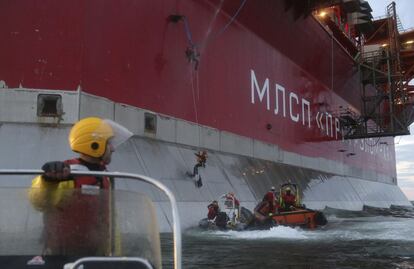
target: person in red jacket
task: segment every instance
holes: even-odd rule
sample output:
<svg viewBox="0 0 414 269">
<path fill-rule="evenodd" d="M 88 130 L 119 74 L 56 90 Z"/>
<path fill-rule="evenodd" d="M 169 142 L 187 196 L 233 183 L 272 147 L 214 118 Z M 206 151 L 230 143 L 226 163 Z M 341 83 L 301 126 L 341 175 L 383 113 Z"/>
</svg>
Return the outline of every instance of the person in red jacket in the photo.
<svg viewBox="0 0 414 269">
<path fill-rule="evenodd" d="M 111 162 L 111 158 L 116 146 L 125 141 L 133 134 L 128 130 L 112 121 L 93 117 L 80 120 L 72 128 L 69 135 L 69 143 L 72 150 L 79 153 L 79 157 L 61 162 L 61 161 L 46 162 L 42 167 L 44 174 L 36 177 L 32 182 L 32 186 L 29 192 L 29 198 L 33 206 L 38 210 L 43 212 L 44 228 L 44 248 L 43 255 L 84 256 L 105 256 L 117 254 L 114 237 L 114 225 L 111 218 L 113 208 L 111 202 L 111 190 L 113 186 L 112 180 L 107 177 L 84 176 L 74 177 L 70 175 L 70 170 L 97 171 L 105 171 L 107 165 Z"/>
<path fill-rule="evenodd" d="M 196 153 L 195 152 L 196 159 L 196 163 L 193 168 L 193 173 L 186 172 L 189 177 L 196 177 L 196 185 L 199 189 L 200 188 L 203 186 L 202 179 L 199 173 L 199 168 L 201 167 L 205 167 L 208 156 L 206 151 L 203 150 Z"/>
<path fill-rule="evenodd" d="M 267 221 L 271 215 L 272 214 L 270 202 L 266 200 L 262 201 L 254 208 L 254 214 L 256 222 L 261 223 L 263 223 Z"/>
<path fill-rule="evenodd" d="M 230 192 L 225 195 L 226 201 L 227 202 L 232 205 L 233 205 L 234 202 L 234 208 L 239 209 L 240 205 L 240 202 L 236 197 L 234 193 L 235 192 Z"/>
<path fill-rule="evenodd" d="M 208 212 L 207 216 L 209 220 L 214 220 L 220 211 L 220 209 L 217 201 L 215 199 L 212 203 L 207 206 L 208 210 Z"/>
<path fill-rule="evenodd" d="M 276 195 L 275 187 L 273 185 L 270 190 L 265 194 L 262 200 L 263 201 L 268 201 L 269 203 L 269 208 L 270 212 L 274 214 L 278 212 L 280 205 L 279 207 L 278 199 Z"/>
<path fill-rule="evenodd" d="M 271 200 L 275 199 L 275 188 L 273 185 L 270 190 L 265 194 L 262 200 L 265 201 L 265 200 L 268 201 L 273 201 Z"/>
<path fill-rule="evenodd" d="M 295 195 L 291 193 L 291 189 L 288 187 L 287 187 L 282 195 L 282 206 L 285 211 L 288 211 L 293 209 L 296 203 L 296 197 Z"/>
</svg>

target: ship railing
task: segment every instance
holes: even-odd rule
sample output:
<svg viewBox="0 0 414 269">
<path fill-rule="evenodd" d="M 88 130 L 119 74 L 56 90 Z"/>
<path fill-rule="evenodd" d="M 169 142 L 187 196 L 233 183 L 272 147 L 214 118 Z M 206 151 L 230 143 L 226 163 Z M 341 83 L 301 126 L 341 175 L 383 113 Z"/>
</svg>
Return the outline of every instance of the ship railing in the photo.
<svg viewBox="0 0 414 269">
<path fill-rule="evenodd" d="M 362 55 L 362 59 L 365 61 L 370 62 L 377 61 L 382 59 L 386 59 L 387 57 L 386 53 L 384 48 L 381 48 L 376 50 L 365 52 Z"/>
</svg>

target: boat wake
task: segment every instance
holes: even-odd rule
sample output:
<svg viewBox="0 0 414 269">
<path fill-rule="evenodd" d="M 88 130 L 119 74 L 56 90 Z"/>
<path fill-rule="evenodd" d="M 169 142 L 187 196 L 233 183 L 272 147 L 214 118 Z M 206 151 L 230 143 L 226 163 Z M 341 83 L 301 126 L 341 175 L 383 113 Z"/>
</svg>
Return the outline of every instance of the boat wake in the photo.
<svg viewBox="0 0 414 269">
<path fill-rule="evenodd" d="M 264 230 L 256 231 L 258 230 L 250 231 L 217 231 L 213 232 L 214 235 L 222 237 L 226 237 L 236 239 L 247 239 L 251 240 L 258 239 L 271 239 L 275 238 L 284 239 L 282 238 L 291 239 L 307 239 L 307 237 L 304 230 L 297 228 L 293 228 L 282 226 L 273 227 L 269 230 Z"/>
<path fill-rule="evenodd" d="M 255 230 L 245 231 L 219 230 L 201 231 L 197 229 L 190 232 L 191 235 L 213 238 L 235 240 L 284 240 L 317 241 L 334 242 L 338 240 L 345 241 L 371 240 L 384 241 L 414 242 L 414 236 L 413 230 L 414 224 L 414 218 L 409 216 L 411 212 L 403 216 L 397 217 L 389 212 L 376 209 L 368 211 L 351 212 L 342 210 L 331 211 L 328 215 L 328 224 L 321 228 L 313 230 L 307 230 L 282 226 L 274 227 L 269 230 Z M 374 211 L 382 214 L 373 214 Z"/>
<path fill-rule="evenodd" d="M 187 245 L 187 256 L 193 260 L 203 252 L 204 261 L 208 261 L 207 268 L 211 268 L 211 260 L 218 260 L 227 267 L 233 267 L 236 263 L 238 268 L 252 268 L 251 264 L 256 264 L 258 268 L 262 268 L 270 262 L 278 268 L 283 266 L 288 267 L 294 265 L 294 268 L 379 268 L 383 269 L 394 268 L 414 268 L 414 218 L 410 217 L 412 211 L 400 208 L 380 209 L 366 208 L 361 212 L 328 209 L 328 224 L 318 229 L 310 230 L 280 226 L 268 230 L 246 231 L 203 230 L 196 228 L 186 233 L 184 237 Z M 262 256 L 266 263 L 256 258 Z M 199 268 L 200 260 L 194 263 Z"/>
</svg>

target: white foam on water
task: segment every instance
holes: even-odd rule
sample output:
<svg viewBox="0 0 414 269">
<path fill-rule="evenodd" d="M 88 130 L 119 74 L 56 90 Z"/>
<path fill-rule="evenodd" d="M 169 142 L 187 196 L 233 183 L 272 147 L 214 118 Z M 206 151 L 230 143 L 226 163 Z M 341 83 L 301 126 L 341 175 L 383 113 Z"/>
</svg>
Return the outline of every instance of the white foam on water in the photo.
<svg viewBox="0 0 414 269">
<path fill-rule="evenodd" d="M 352 241 L 353 240 L 389 240 L 410 241 L 414 241 L 414 219 L 410 219 L 387 217 L 366 217 L 364 218 L 359 218 L 348 220 L 330 219 L 330 222 L 326 228 L 306 233 L 308 239 L 323 240 L 335 240 L 335 239 Z"/>
<path fill-rule="evenodd" d="M 282 226 L 274 227 L 269 230 L 235 231 L 211 231 L 195 232 L 195 234 L 210 237 L 219 237 L 229 239 L 264 240 L 265 239 L 296 239 L 314 241 L 334 241 L 339 240 L 343 241 L 366 240 L 393 240 L 409 242 L 414 242 L 414 219 L 378 216 L 376 217 L 340 218 L 329 218 L 327 226 L 312 230 L 308 230 L 297 228 L 286 227 Z"/>
<path fill-rule="evenodd" d="M 277 226 L 279 227 L 274 227 L 269 230 L 265 230 L 243 231 L 217 231 L 213 232 L 214 234 L 222 237 L 226 237 L 236 239 L 248 239 L 252 240 L 257 239 L 267 239 L 278 238 L 301 239 L 305 239 L 307 238 L 304 231 L 300 229 L 281 226 Z"/>
</svg>

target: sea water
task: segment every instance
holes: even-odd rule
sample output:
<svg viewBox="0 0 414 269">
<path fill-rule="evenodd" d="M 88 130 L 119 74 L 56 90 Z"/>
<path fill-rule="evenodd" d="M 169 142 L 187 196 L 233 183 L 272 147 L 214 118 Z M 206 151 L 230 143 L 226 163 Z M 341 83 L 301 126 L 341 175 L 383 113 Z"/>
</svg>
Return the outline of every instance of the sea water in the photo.
<svg viewBox="0 0 414 269">
<path fill-rule="evenodd" d="M 183 268 L 298 268 L 302 269 L 325 268 L 341 268 L 345 269 L 358 268 L 398 268 L 405 269 L 414 268 L 414 213 L 413 209 L 401 210 L 395 209 L 383 210 L 367 209 L 360 212 L 351 212 L 336 210 L 325 210 L 329 223 L 325 226 L 315 230 L 308 230 L 280 226 L 264 231 L 204 231 L 197 228 L 184 231 L 183 238 Z M 172 268 L 171 234 L 164 234 L 162 238 L 163 258 L 164 268 Z"/>
</svg>

